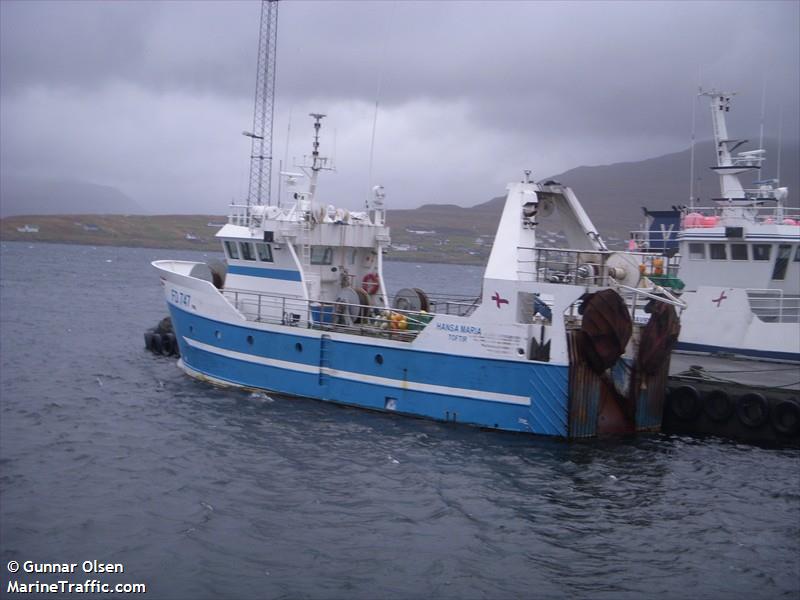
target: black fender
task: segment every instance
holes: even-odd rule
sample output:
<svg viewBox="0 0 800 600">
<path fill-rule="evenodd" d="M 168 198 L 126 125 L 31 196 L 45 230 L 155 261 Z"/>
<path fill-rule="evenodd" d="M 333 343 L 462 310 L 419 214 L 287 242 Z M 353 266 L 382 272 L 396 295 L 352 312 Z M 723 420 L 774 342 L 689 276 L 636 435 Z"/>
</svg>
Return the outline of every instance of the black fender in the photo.
<svg viewBox="0 0 800 600">
<path fill-rule="evenodd" d="M 714 389 L 704 396 L 703 408 L 704 412 L 711 420 L 719 423 L 727 421 L 734 412 L 734 404 L 729 395 L 725 391 L 718 389 Z"/>
<path fill-rule="evenodd" d="M 167 356 L 172 355 L 174 351 L 175 341 L 175 336 L 171 333 L 165 333 L 161 335 L 162 347 L 161 351 L 162 355 Z"/>
<path fill-rule="evenodd" d="M 158 354 L 162 354 L 163 350 L 162 335 L 158 333 L 152 333 L 152 347 L 151 349 L 153 353 Z"/>
<path fill-rule="evenodd" d="M 153 342 L 154 330 L 151 329 L 145 332 L 144 337 L 145 345 L 145 349 L 152 352 L 153 350 Z"/>
<path fill-rule="evenodd" d="M 670 390 L 668 396 L 668 400 L 670 409 L 675 416 L 684 421 L 691 421 L 696 419 L 702 408 L 698 391 L 692 386 L 688 385 L 684 385 Z"/>
<path fill-rule="evenodd" d="M 791 436 L 796 435 L 800 429 L 800 404 L 790 399 L 786 399 L 775 404 L 770 412 L 771 420 L 773 428 L 779 433 Z"/>
<path fill-rule="evenodd" d="M 766 399 L 762 394 L 755 392 L 742 395 L 738 400 L 736 406 L 736 410 L 737 416 L 740 422 L 747 427 L 754 428 L 760 427 L 766 422 L 769 417 L 769 407 Z"/>
</svg>

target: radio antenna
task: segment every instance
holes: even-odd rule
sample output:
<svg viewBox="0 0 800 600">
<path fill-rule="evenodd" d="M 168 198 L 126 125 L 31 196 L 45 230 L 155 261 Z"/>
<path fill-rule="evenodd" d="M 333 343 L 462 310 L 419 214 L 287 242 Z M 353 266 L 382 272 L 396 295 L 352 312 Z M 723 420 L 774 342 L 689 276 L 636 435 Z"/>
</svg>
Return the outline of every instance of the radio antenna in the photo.
<svg viewBox="0 0 800 600">
<path fill-rule="evenodd" d="M 243 131 L 243 135 L 252 138 L 250 176 L 247 204 L 252 205 L 271 204 L 272 143 L 275 93 L 275 73 L 277 40 L 278 6 L 277 0 L 262 0 L 261 15 L 253 124 L 253 132 Z"/>
<path fill-rule="evenodd" d="M 765 111 L 766 89 L 766 76 L 763 77 L 762 93 L 761 104 L 760 127 L 759 145 L 758 148 L 763 150 L 764 144 L 764 129 Z M 758 180 L 761 181 L 762 179 L 762 168 L 760 163 L 758 171 Z"/>
<path fill-rule="evenodd" d="M 779 117 L 778 140 L 777 159 L 776 182 L 776 188 L 780 183 L 781 154 L 782 146 L 782 120 L 783 110 L 782 103 L 779 107 Z"/>
</svg>

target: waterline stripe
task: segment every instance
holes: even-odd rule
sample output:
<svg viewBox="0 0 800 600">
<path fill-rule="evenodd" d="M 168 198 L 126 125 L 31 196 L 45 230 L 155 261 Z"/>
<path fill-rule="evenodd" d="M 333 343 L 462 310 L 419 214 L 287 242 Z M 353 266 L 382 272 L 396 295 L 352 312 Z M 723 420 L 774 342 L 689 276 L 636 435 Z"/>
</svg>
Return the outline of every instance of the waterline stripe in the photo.
<svg viewBox="0 0 800 600">
<path fill-rule="evenodd" d="M 268 358 L 216 347 L 184 336 L 187 344 L 194 348 L 228 358 L 261 365 L 312 374 L 322 373 L 331 377 L 414 391 L 452 396 L 464 397 L 479 400 L 529 406 L 530 397 L 464 388 L 457 388 L 417 382 L 399 380 L 353 372 L 344 371 L 300 363 Z"/>
</svg>

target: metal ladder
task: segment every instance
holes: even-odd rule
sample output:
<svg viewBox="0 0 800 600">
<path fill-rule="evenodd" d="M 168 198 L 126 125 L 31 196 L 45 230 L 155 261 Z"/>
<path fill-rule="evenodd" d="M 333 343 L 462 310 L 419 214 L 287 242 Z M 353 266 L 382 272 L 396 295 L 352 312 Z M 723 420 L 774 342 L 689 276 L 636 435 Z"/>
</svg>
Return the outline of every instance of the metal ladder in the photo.
<svg viewBox="0 0 800 600">
<path fill-rule="evenodd" d="M 300 254 L 301 266 L 306 267 L 310 266 L 311 256 L 311 246 L 310 242 L 311 224 L 309 220 L 303 220 L 301 225 Z"/>
</svg>

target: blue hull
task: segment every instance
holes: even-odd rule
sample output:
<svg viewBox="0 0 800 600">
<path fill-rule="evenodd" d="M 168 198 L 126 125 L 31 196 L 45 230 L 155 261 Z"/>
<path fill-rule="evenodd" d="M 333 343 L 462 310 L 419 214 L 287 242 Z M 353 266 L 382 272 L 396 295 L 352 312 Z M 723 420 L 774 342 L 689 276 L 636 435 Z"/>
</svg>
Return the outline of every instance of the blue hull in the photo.
<svg viewBox="0 0 800 600">
<path fill-rule="evenodd" d="M 568 436 L 568 367 L 564 365 L 459 356 L 400 347 L 358 343 L 313 330 L 284 327 L 271 331 L 220 322 L 190 313 L 170 304 L 170 310 L 183 361 L 187 368 L 204 376 L 235 385 L 373 409 L 504 430 L 564 437 Z"/>
</svg>

